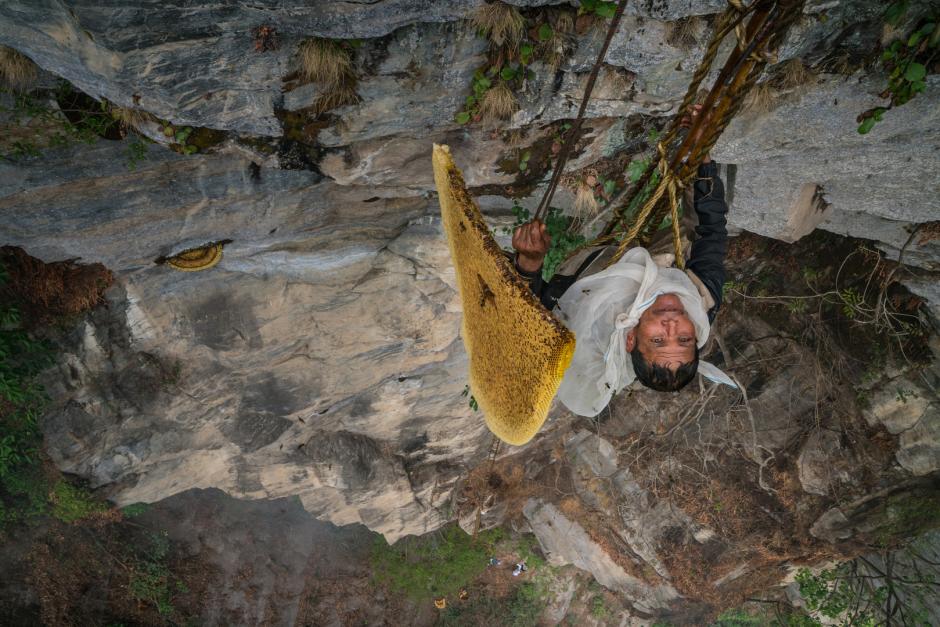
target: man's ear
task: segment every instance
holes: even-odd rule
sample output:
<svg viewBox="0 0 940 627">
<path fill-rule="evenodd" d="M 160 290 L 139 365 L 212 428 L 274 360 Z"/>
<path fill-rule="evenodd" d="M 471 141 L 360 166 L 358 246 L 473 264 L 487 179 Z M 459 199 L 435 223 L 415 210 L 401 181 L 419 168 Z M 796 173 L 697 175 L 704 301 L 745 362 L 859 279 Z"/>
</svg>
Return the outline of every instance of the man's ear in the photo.
<svg viewBox="0 0 940 627">
<path fill-rule="evenodd" d="M 628 352 L 632 352 L 636 345 L 636 337 L 635 328 L 630 329 L 626 335 L 626 348 Z"/>
</svg>

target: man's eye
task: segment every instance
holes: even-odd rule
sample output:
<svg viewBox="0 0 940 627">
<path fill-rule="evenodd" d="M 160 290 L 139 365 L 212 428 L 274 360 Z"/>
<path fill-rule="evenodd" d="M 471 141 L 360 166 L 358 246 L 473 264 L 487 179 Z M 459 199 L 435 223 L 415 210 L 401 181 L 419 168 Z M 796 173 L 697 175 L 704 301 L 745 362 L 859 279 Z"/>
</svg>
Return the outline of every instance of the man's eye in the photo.
<svg viewBox="0 0 940 627">
<path fill-rule="evenodd" d="M 657 345 L 661 345 L 663 343 L 663 339 L 661 338 L 652 338 L 652 342 Z"/>
</svg>

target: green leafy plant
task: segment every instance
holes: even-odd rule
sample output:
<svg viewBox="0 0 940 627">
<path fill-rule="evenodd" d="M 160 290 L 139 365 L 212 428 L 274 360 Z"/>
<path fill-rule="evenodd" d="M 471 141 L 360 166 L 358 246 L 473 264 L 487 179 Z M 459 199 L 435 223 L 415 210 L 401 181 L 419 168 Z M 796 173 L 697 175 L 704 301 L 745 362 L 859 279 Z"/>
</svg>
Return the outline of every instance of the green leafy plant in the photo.
<svg viewBox="0 0 940 627">
<path fill-rule="evenodd" d="M 839 293 L 839 295 L 842 301 L 842 311 L 845 316 L 850 319 L 854 319 L 856 316 L 857 307 L 865 301 L 854 287 L 842 289 Z"/>
<path fill-rule="evenodd" d="M 867 134 L 884 115 L 891 108 L 905 104 L 918 93 L 922 93 L 926 88 L 926 76 L 936 56 L 940 39 L 940 30 L 937 26 L 938 17 L 936 15 L 917 26 L 913 31 L 894 41 L 883 51 L 880 59 L 884 70 L 888 73 L 888 86 L 880 95 L 891 100 L 889 105 L 871 108 L 858 116 L 859 126 L 857 130 L 861 134 Z M 884 13 L 885 21 L 894 27 L 900 22 L 907 9 L 907 0 L 891 4 Z"/>
<path fill-rule="evenodd" d="M 470 387 L 468 383 L 461 394 L 461 396 L 468 398 L 468 406 L 474 411 L 478 411 L 479 408 L 478 403 L 475 398 L 470 392 Z"/>
<path fill-rule="evenodd" d="M 610 611 L 605 603 L 604 597 L 600 595 L 597 595 L 592 598 L 590 605 L 590 612 L 593 617 L 599 619 L 605 619 L 610 615 Z"/>
<path fill-rule="evenodd" d="M 528 168 L 528 163 L 531 156 L 531 150 L 526 150 L 521 153 L 518 165 L 519 172 L 525 172 Z"/>
<path fill-rule="evenodd" d="M 53 516 L 65 523 L 71 523 L 101 512 L 107 511 L 108 507 L 102 502 L 97 500 L 87 491 L 64 480 L 59 480 L 54 485 L 49 496 L 52 507 Z"/>
<path fill-rule="evenodd" d="M 546 229 L 551 239 L 551 244 L 543 261 L 542 277 L 546 281 L 550 280 L 559 265 L 567 258 L 568 254 L 587 242 L 583 235 L 572 231 L 573 221 L 571 217 L 564 214 L 558 208 L 550 207 L 543 218 Z M 516 204 L 511 209 L 515 218 L 514 224 L 506 229 L 509 232 L 531 220 L 530 212 L 520 205 Z"/>
<path fill-rule="evenodd" d="M 0 478 L 6 477 L 14 468 L 35 461 L 41 438 L 37 422 L 38 414 L 46 401 L 45 393 L 36 381 L 36 376 L 52 362 L 51 346 L 46 342 L 32 337 L 25 328 L 19 310 L 11 303 L 0 300 L 0 424 L 3 434 L 0 438 Z M 0 261 L 0 291 L 8 280 L 8 273 Z"/>
<path fill-rule="evenodd" d="M 592 14 L 605 19 L 609 19 L 615 14 L 617 6 L 616 2 L 601 0 L 581 0 L 578 15 Z"/>
<path fill-rule="evenodd" d="M 164 533 L 150 533 L 144 550 L 140 552 L 132 564 L 132 571 L 128 589 L 132 597 L 141 602 L 152 604 L 162 616 L 168 617 L 174 614 L 173 596 L 177 592 L 187 592 L 185 584 L 174 576 L 167 564 L 170 547 L 168 535 Z"/>
<path fill-rule="evenodd" d="M 188 126 L 182 127 L 177 127 L 166 121 L 163 126 L 162 131 L 165 136 L 174 140 L 170 145 L 171 148 L 182 154 L 189 155 L 195 154 L 198 150 L 198 146 L 187 142 L 193 132 L 193 128 Z"/>
<path fill-rule="evenodd" d="M 11 140 L 9 144 L 4 144 L 6 158 L 13 160 L 41 156 L 42 150 L 79 143 L 91 144 L 103 137 L 117 139 L 130 136 L 127 148 L 128 166 L 131 170 L 142 160 L 146 151 L 145 140 L 134 132 L 128 132 L 128 127 L 115 117 L 116 108 L 105 100 L 97 101 L 75 89 L 68 82 L 62 81 L 53 89 L 26 93 L 0 88 L 0 93 L 8 94 L 7 104 L 0 104 L 0 112 L 8 115 L 11 123 L 31 132 L 31 136 Z"/>
<path fill-rule="evenodd" d="M 376 540 L 371 553 L 372 573 L 377 582 L 402 593 L 417 602 L 427 602 L 436 597 L 455 598 L 460 589 L 466 586 L 486 568 L 494 545 L 503 536 L 500 530 L 481 531 L 475 539 L 455 525 L 443 528 L 430 536 L 418 538 L 406 538 L 390 546 L 381 536 Z"/>
</svg>

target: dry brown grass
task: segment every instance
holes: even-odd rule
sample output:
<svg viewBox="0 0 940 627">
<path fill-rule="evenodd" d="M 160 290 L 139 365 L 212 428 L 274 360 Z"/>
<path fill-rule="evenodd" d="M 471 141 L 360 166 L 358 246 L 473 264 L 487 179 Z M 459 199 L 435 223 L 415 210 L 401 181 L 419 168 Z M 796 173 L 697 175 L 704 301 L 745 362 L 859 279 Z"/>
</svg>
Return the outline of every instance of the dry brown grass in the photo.
<svg viewBox="0 0 940 627">
<path fill-rule="evenodd" d="M 313 106 L 314 113 L 318 115 L 339 107 L 355 104 L 358 104 L 361 100 L 355 89 L 354 85 L 346 84 L 341 84 L 331 88 L 329 91 L 318 96 Z"/>
<path fill-rule="evenodd" d="M 781 91 L 798 89 L 809 85 L 816 77 L 816 73 L 810 68 L 805 65 L 801 59 L 795 58 L 783 62 L 779 66 L 772 81 L 775 87 Z"/>
<path fill-rule="evenodd" d="M 787 98 L 797 98 L 805 93 L 818 75 L 813 69 L 805 65 L 801 59 L 795 58 L 782 62 L 771 69 L 771 76 L 754 87 L 748 94 L 742 106 L 742 110 L 762 113 L 773 109 L 775 105 Z"/>
<path fill-rule="evenodd" d="M 578 175 L 565 175 L 562 179 L 561 184 L 572 192 L 575 197 L 572 209 L 576 218 L 581 219 L 589 218 L 595 215 L 599 207 L 597 200 L 594 194 L 594 187 L 597 183 L 597 172 L 592 167 L 583 171 Z"/>
<path fill-rule="evenodd" d="M 357 78 L 350 50 L 338 41 L 320 38 L 304 40 L 299 46 L 297 55 L 299 68 L 298 72 L 302 80 L 319 84 L 323 90 L 312 106 L 313 112 L 318 115 L 339 107 L 359 103 L 361 99 L 356 91 Z"/>
<path fill-rule="evenodd" d="M 149 122 L 155 121 L 155 117 L 151 114 L 143 110 L 112 105 L 110 111 L 113 118 L 119 121 L 125 130 L 136 129 Z"/>
<path fill-rule="evenodd" d="M 755 85 L 745 97 L 741 107 L 742 112 L 763 113 L 772 110 L 776 96 L 776 92 L 767 80 Z"/>
<path fill-rule="evenodd" d="M 940 239 L 940 221 L 924 222 L 919 226 L 918 233 L 917 245 L 922 246 L 932 241 Z"/>
<path fill-rule="evenodd" d="M 525 21 L 519 10 L 514 6 L 497 1 L 480 5 L 471 16 L 471 21 L 481 34 L 486 37 L 497 46 L 507 45 L 511 48 L 515 48 L 523 35 L 525 25 Z"/>
<path fill-rule="evenodd" d="M 703 20 L 697 16 L 690 16 L 666 24 L 665 40 L 674 47 L 687 51 L 699 43 L 699 34 Z"/>
<path fill-rule="evenodd" d="M 37 74 L 37 66 L 28 58 L 12 48 L 0 45 L 0 80 L 15 91 L 27 91 L 34 84 Z"/>
<path fill-rule="evenodd" d="M 501 121 L 509 120 L 518 109 L 519 105 L 515 95 L 505 82 L 500 81 L 486 92 L 480 104 L 481 120 L 484 126 L 496 127 Z"/>
<path fill-rule="evenodd" d="M 573 13 L 566 11 L 561 11 L 558 15 L 555 21 L 555 30 L 562 34 L 566 35 L 574 32 L 575 24 Z"/>
<path fill-rule="evenodd" d="M 0 250 L 0 258 L 9 278 L 0 293 L 0 298 L 21 304 L 23 319 L 37 325 L 52 320 L 81 313 L 90 309 L 102 301 L 103 293 L 113 282 L 113 274 L 101 264 L 79 265 L 71 261 L 46 263 L 29 255 L 18 247 L 4 246 Z"/>
<path fill-rule="evenodd" d="M 303 80 L 318 83 L 327 88 L 335 87 L 347 82 L 350 77 L 354 76 L 354 69 L 350 52 L 338 42 L 333 40 L 320 38 L 312 38 L 304 41 L 299 45 L 297 55 L 300 76 Z"/>
</svg>

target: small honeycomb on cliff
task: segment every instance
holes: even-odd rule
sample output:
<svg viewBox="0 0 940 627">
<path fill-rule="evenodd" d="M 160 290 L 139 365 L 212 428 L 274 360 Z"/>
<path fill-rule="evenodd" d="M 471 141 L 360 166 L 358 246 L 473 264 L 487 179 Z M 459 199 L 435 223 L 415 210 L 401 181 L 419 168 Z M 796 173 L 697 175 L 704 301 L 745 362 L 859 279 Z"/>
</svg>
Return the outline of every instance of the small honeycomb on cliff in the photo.
<svg viewBox="0 0 940 627">
<path fill-rule="evenodd" d="M 520 445 L 529 441 L 543 424 L 554 396 L 574 352 L 575 336 L 549 313 L 534 296 L 494 240 L 478 209 L 466 190 L 462 175 L 453 163 L 448 147 L 435 145 L 433 155 L 434 174 L 439 196 L 444 227 L 456 273 L 463 309 L 462 334 L 469 360 L 470 384 L 488 427 L 498 437 L 509 444 Z"/>
</svg>

